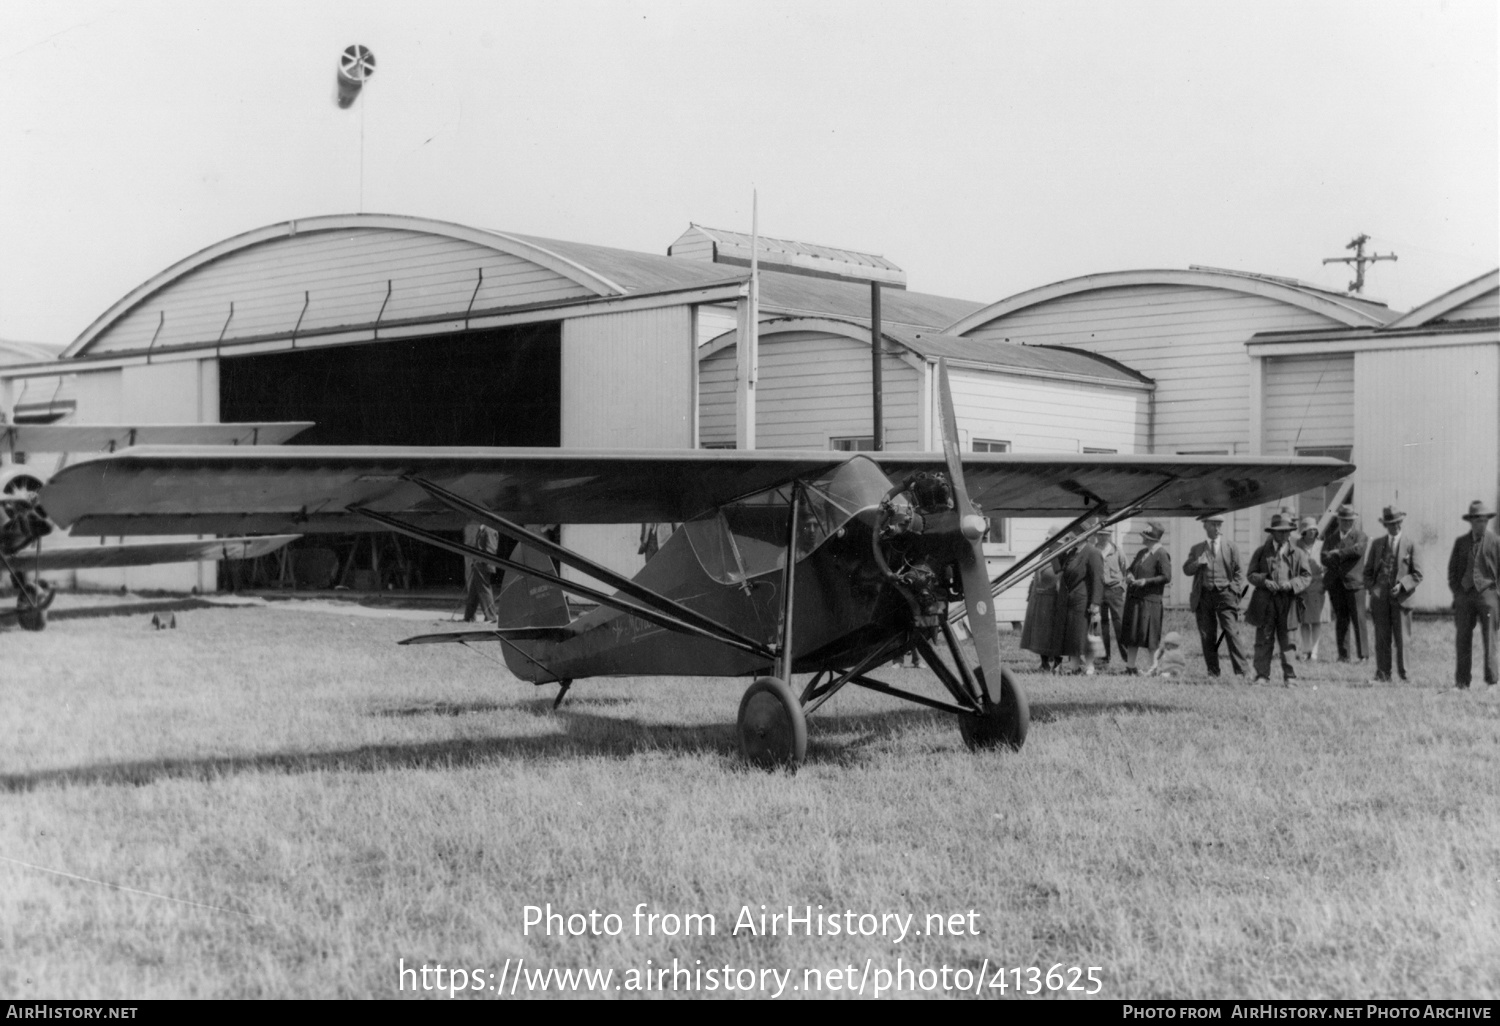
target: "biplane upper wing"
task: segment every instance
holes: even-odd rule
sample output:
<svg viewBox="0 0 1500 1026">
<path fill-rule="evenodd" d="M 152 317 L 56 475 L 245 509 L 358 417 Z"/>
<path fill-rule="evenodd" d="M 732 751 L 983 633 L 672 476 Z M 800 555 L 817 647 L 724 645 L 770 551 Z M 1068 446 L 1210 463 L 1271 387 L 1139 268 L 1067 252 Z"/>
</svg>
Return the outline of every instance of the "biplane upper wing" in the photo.
<svg viewBox="0 0 1500 1026">
<path fill-rule="evenodd" d="M 828 452 L 700 450 L 593 451 L 538 449 L 269 446 L 243 447 L 139 447 L 75 464 L 60 471 L 43 489 L 42 502 L 53 519 L 76 535 L 247 534 L 378 529 L 350 507 L 360 507 L 433 529 L 457 529 L 462 519 L 412 480 L 430 482 L 512 520 L 525 523 L 615 523 L 685 521 L 735 499 L 829 470 L 850 456 Z M 1254 506 L 1331 482 L 1353 471 L 1349 464 L 1326 458 L 965 454 L 963 464 L 972 499 L 993 516 L 1074 517 L 1102 502 L 1120 509 L 1150 494 L 1142 515 L 1184 515 Z M 917 471 L 944 471 L 942 454 L 868 453 L 895 482 Z"/>
<path fill-rule="evenodd" d="M 131 542 L 85 545 L 73 543 L 56 546 L 43 544 L 35 553 L 17 555 L 11 558 L 17 569 L 26 572 L 50 572 L 64 570 L 139 566 L 181 562 L 250 559 L 275 551 L 300 536 L 293 534 L 256 537 L 154 542 Z"/>
<path fill-rule="evenodd" d="M 314 425 L 310 422 L 211 423 L 118 425 L 66 424 L 0 424 L 0 449 L 10 452 L 75 453 L 114 451 L 138 445 L 270 445 L 283 443 Z"/>
</svg>

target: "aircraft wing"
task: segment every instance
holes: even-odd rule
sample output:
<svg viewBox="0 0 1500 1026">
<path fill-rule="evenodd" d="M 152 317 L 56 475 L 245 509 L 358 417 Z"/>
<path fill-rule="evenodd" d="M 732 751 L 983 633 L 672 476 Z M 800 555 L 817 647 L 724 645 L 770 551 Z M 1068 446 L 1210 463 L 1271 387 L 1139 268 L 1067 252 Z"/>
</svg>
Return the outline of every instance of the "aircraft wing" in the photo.
<svg viewBox="0 0 1500 1026">
<path fill-rule="evenodd" d="M 169 542 L 127 542 L 116 544 L 79 545 L 76 541 L 61 545 L 48 545 L 45 540 L 38 551 L 25 551 L 10 558 L 16 569 L 28 572 L 49 572 L 63 570 L 103 568 L 226 559 L 232 560 L 254 558 L 277 550 L 300 536 L 293 534 L 249 538 L 232 538 Z"/>
<path fill-rule="evenodd" d="M 744 496 L 828 471 L 851 456 L 824 451 L 619 450 L 269 446 L 228 447 L 142 447 L 80 462 L 62 470 L 42 489 L 41 502 L 51 517 L 76 535 L 301 533 L 379 529 L 348 509 L 360 506 L 433 529 L 458 529 L 464 521 L 407 478 L 420 477 L 515 521 L 534 524 L 680 522 Z M 1162 456 L 1054 456 L 965 453 L 964 470 L 971 496 L 989 514 L 1028 517 L 1075 517 L 1103 500 L 1118 509 L 1159 487 L 1141 515 L 1188 515 L 1265 504 L 1351 474 L 1353 466 L 1327 458 Z M 896 482 L 917 471 L 944 471 L 942 454 L 874 453 L 868 455 Z"/>
<path fill-rule="evenodd" d="M 280 444 L 314 425 L 310 422 L 212 423 L 115 425 L 65 424 L 0 424 L 0 447 L 7 451 L 58 453 L 110 452 L 138 445 L 233 445 Z"/>
</svg>

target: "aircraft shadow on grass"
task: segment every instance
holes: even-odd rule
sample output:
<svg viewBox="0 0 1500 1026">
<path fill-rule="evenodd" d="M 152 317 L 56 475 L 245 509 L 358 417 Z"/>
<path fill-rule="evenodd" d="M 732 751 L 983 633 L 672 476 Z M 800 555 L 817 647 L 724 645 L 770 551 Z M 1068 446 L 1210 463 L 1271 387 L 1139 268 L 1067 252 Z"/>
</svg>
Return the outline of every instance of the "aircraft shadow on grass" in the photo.
<svg viewBox="0 0 1500 1026">
<path fill-rule="evenodd" d="M 369 745 L 331 751 L 285 752 L 105 763 L 0 775 L 0 792 L 21 793 L 51 786 L 143 786 L 167 779 L 209 780 L 247 773 L 384 772 L 389 770 L 476 767 L 504 760 L 536 761 L 589 756 L 623 759 L 642 753 L 713 754 L 737 761 L 737 735 L 733 724 L 676 725 L 588 713 L 584 707 L 626 704 L 629 698 L 573 699 L 554 714 L 551 699 L 534 699 L 515 704 L 487 703 L 442 703 L 376 712 L 386 716 L 455 716 L 508 709 L 557 719 L 562 732 L 540 736 L 499 736 Z M 917 709 L 897 709 L 857 714 L 824 716 L 818 722 L 808 760 L 812 764 L 847 765 L 858 762 L 865 748 L 890 736 L 945 719 L 943 714 Z M 1138 702 L 1079 702 L 1036 705 L 1032 717 L 1042 722 L 1126 712 L 1169 712 L 1171 707 Z"/>
</svg>

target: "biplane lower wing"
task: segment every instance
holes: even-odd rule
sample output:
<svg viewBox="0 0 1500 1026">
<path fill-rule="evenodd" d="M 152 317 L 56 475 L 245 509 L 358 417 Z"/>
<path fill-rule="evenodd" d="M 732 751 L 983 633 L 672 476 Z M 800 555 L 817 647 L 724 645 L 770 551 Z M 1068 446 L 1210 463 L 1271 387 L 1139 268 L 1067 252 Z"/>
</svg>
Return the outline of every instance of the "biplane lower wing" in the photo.
<svg viewBox="0 0 1500 1026">
<path fill-rule="evenodd" d="M 461 528 L 465 518 L 422 485 L 432 484 L 519 523 L 636 523 L 689 521 L 742 497 L 828 471 L 849 457 L 827 452 L 702 450 L 590 451 L 543 449 L 264 446 L 246 447 L 138 447 L 65 467 L 45 486 L 41 499 L 52 518 L 76 535 L 229 534 L 341 532 L 380 529 L 356 509 L 402 517 L 406 522 L 436 530 Z M 1069 456 L 965 453 L 961 462 L 972 500 L 991 516 L 1074 517 L 1095 507 L 1124 508 L 1139 503 L 1138 515 L 1178 516 L 1231 510 L 1279 500 L 1347 475 L 1354 468 L 1335 459 L 1238 456 Z M 915 474 L 946 472 L 941 453 L 867 453 L 894 482 Z"/>
<path fill-rule="evenodd" d="M 81 569 L 107 568 L 216 560 L 239 560 L 259 557 L 280 549 L 300 535 L 284 534 L 251 538 L 233 538 L 162 542 L 127 542 L 112 544 L 79 545 L 75 542 L 57 546 L 44 545 L 33 555 L 19 555 L 13 558 L 17 569 L 34 573 Z"/>
</svg>

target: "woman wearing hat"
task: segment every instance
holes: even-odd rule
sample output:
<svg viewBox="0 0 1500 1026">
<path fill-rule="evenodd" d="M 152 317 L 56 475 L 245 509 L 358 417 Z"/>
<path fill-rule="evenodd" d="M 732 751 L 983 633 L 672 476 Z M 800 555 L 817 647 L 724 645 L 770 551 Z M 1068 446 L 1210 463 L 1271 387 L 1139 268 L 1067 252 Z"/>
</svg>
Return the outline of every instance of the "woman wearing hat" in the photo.
<svg viewBox="0 0 1500 1026">
<path fill-rule="evenodd" d="M 1032 575 L 1019 647 L 1039 655 L 1041 660 L 1040 671 L 1049 673 L 1056 670 L 1061 661 L 1065 610 L 1062 606 L 1061 576 L 1058 561 L 1054 559 L 1043 563 Z M 1048 535 L 1049 542 L 1056 532 L 1051 531 Z"/>
<path fill-rule="evenodd" d="M 1299 521 L 1297 547 L 1302 550 L 1307 560 L 1311 574 L 1310 583 L 1300 597 L 1302 602 L 1299 658 L 1309 661 L 1317 661 L 1319 644 L 1322 624 L 1329 622 L 1324 583 L 1324 568 L 1321 559 L 1323 545 L 1317 519 L 1308 515 Z"/>
<path fill-rule="evenodd" d="M 1161 523 L 1153 520 L 1141 532 L 1145 547 L 1137 554 L 1126 575 L 1127 594 L 1120 636 L 1125 651 L 1126 675 L 1137 675 L 1136 661 L 1139 648 L 1146 647 L 1153 653 L 1151 670 L 1155 671 L 1162 633 L 1163 593 L 1172 576 L 1171 556 L 1160 543 L 1166 531 Z"/>
</svg>

